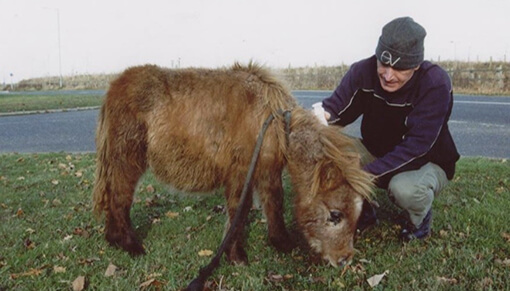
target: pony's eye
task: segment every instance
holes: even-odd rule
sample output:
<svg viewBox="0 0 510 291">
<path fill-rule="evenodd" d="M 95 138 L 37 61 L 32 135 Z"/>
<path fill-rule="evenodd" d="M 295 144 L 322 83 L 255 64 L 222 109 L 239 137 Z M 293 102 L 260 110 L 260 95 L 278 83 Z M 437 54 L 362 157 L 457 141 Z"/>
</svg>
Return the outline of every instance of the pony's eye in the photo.
<svg viewBox="0 0 510 291">
<path fill-rule="evenodd" d="M 330 217 L 328 218 L 328 222 L 329 221 L 335 224 L 335 225 L 339 223 L 343 218 L 343 213 L 341 211 L 337 210 L 331 210 L 330 213 Z"/>
</svg>

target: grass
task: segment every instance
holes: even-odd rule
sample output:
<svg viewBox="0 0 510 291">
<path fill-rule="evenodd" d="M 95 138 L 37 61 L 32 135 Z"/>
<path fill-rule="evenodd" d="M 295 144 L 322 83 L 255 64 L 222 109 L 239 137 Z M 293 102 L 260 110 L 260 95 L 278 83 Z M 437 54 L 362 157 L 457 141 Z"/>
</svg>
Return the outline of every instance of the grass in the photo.
<svg viewBox="0 0 510 291">
<path fill-rule="evenodd" d="M 101 106 L 103 98 L 103 94 L 99 93 L 93 94 L 80 94 L 80 91 L 75 91 L 75 93 L 67 95 L 57 94 L 47 94 L 43 92 L 39 94 L 35 93 L 0 94 L 0 113 L 27 111 L 42 111 L 58 109 L 65 109 L 83 107 Z"/>
<path fill-rule="evenodd" d="M 48 154 L 5 154 L 0 156 L 0 290 L 69 290 L 76 279 L 83 275 L 88 290 L 177 290 L 186 286 L 198 273 L 199 268 L 209 262 L 210 257 L 198 255 L 203 250 L 216 250 L 222 238 L 225 216 L 218 205 L 223 205 L 224 201 L 220 192 L 210 196 L 186 196 L 173 193 L 156 181 L 150 173 L 146 174 L 138 187 L 131 215 L 138 232 L 144 239 L 147 255 L 134 258 L 119 250 L 109 246 L 103 237 L 103 223 L 91 215 L 91 193 L 94 176 L 94 154 L 80 154 L 52 153 Z M 508 161 L 477 158 L 464 158 L 459 161 L 456 179 L 439 195 L 434 203 L 433 235 L 427 240 L 402 244 L 396 237 L 397 230 L 390 218 L 396 210 L 380 191 L 378 212 L 381 222 L 379 226 L 369 229 L 359 236 L 355 245 L 358 251 L 351 265 L 343 269 L 337 269 L 321 264 L 313 263 L 313 258 L 305 250 L 297 249 L 290 254 L 280 254 L 267 245 L 264 220 L 260 210 L 251 210 L 247 249 L 250 261 L 249 266 L 232 266 L 223 261 L 220 267 L 208 281 L 208 286 L 213 290 L 476 290 L 505 290 L 510 283 L 510 165 Z M 380 283 L 372 289 L 367 282 L 367 278 L 388 271 Z M 286 181 L 287 207 L 292 199 L 292 192 Z M 292 226 L 291 211 L 288 206 L 286 216 Z"/>
</svg>

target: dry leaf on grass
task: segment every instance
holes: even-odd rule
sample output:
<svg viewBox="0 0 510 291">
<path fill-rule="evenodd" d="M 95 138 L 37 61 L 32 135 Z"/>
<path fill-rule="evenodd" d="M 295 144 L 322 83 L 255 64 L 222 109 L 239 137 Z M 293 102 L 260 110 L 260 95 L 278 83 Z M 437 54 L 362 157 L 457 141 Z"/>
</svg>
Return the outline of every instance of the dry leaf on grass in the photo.
<svg viewBox="0 0 510 291">
<path fill-rule="evenodd" d="M 378 285 L 381 281 L 389 272 L 389 270 L 385 270 L 382 274 L 375 275 L 367 279 L 367 281 L 370 286 L 370 287 L 374 287 Z"/>
<path fill-rule="evenodd" d="M 441 277 L 437 277 L 438 282 L 443 283 L 451 284 L 452 285 L 457 284 L 457 279 L 453 278 Z"/>
<path fill-rule="evenodd" d="M 177 212 L 173 212 L 169 211 L 165 213 L 165 216 L 171 218 L 175 218 L 179 216 L 179 213 Z"/>
<path fill-rule="evenodd" d="M 155 188 L 150 184 L 151 185 L 146 186 L 146 189 L 147 193 L 153 193 L 155 192 Z"/>
<path fill-rule="evenodd" d="M 510 243 L 510 234 L 505 232 L 503 232 L 502 234 L 501 232 L 501 236 L 509 243 Z"/>
<path fill-rule="evenodd" d="M 66 268 L 64 267 L 58 266 L 54 266 L 53 269 L 54 273 L 64 273 L 66 272 Z"/>
<path fill-rule="evenodd" d="M 81 291 L 85 289 L 85 286 L 86 280 L 84 276 L 79 276 L 73 281 L 72 286 L 73 291 Z"/>
<path fill-rule="evenodd" d="M 104 277 L 110 277 L 114 275 L 115 275 L 116 270 L 118 269 L 117 266 L 116 266 L 111 263 L 110 263 L 107 268 L 104 275 L 106 276 Z"/>
<path fill-rule="evenodd" d="M 510 267 L 510 259 L 508 258 L 507 258 L 503 260 L 499 259 L 496 259 L 495 262 L 496 265 L 502 265 L 500 266 Z"/>
<path fill-rule="evenodd" d="M 43 268 L 33 268 L 26 272 L 20 273 L 11 274 L 10 277 L 12 280 L 17 279 L 22 277 L 33 276 L 39 276 L 43 271 L 45 267 L 41 267 Z"/>
<path fill-rule="evenodd" d="M 280 274 L 269 273 L 267 277 L 268 280 L 272 282 L 281 282 L 285 280 L 289 280 L 293 278 L 294 276 L 291 274 L 280 275 Z"/>
<path fill-rule="evenodd" d="M 206 249 L 202 250 L 201 249 L 198 253 L 198 255 L 202 257 L 207 256 L 207 257 L 212 255 L 213 253 L 213 251 Z"/>
</svg>

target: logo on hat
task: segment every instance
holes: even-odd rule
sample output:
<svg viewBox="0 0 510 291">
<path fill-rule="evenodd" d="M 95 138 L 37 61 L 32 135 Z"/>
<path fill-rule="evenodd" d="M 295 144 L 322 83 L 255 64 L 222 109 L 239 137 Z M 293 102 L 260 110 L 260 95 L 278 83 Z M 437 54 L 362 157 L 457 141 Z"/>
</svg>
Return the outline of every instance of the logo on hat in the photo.
<svg viewBox="0 0 510 291">
<path fill-rule="evenodd" d="M 386 50 L 381 53 L 380 60 L 383 64 L 389 65 L 393 67 L 401 58 L 400 57 L 396 58 L 393 62 L 393 57 L 391 53 L 388 51 Z"/>
</svg>

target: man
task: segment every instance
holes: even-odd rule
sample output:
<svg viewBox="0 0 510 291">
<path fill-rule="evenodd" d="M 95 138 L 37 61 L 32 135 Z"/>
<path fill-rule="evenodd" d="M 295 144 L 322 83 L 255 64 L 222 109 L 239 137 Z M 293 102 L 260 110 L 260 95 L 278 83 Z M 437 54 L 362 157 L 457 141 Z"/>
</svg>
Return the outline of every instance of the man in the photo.
<svg viewBox="0 0 510 291">
<path fill-rule="evenodd" d="M 393 20 L 384 26 L 374 56 L 353 64 L 331 96 L 323 100 L 322 104 L 328 124 L 345 126 L 353 122 L 362 114 L 361 131 L 361 139 L 357 146 L 361 155 L 364 169 L 375 176 L 377 186 L 388 190 L 389 199 L 402 209 L 400 237 L 405 240 L 422 239 L 429 235 L 432 215 L 431 209 L 434 198 L 453 177 L 459 155 L 447 125 L 453 105 L 453 97 L 451 80 L 445 71 L 438 66 L 424 60 L 424 39 L 426 35 L 425 29 L 408 16 Z M 368 202 L 365 202 L 358 226 L 361 230 L 375 220 L 375 213 Z"/>
</svg>

